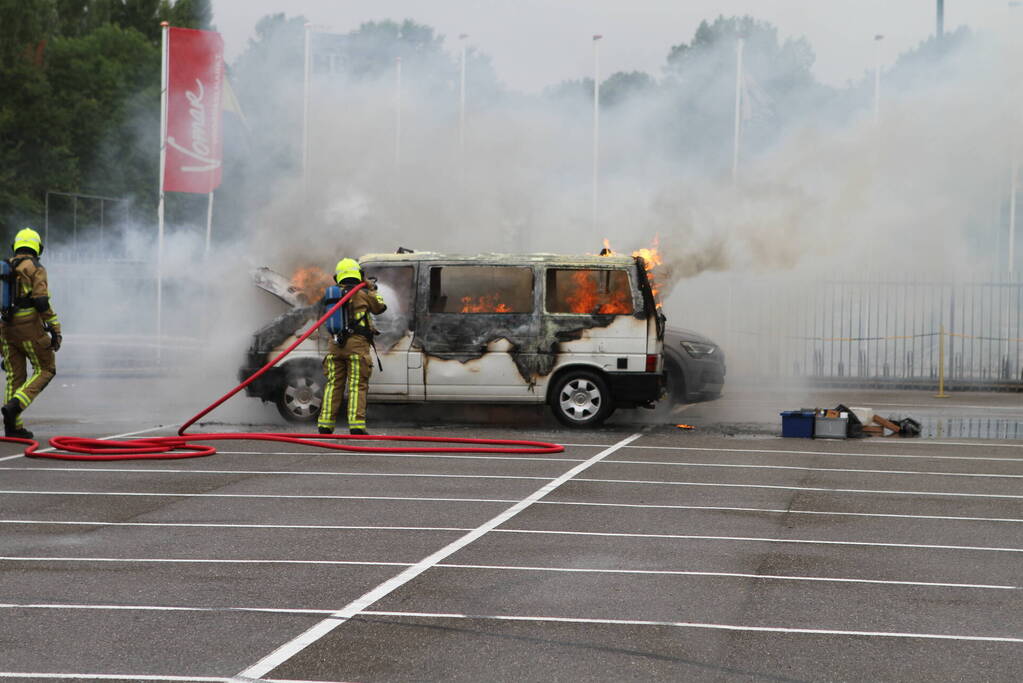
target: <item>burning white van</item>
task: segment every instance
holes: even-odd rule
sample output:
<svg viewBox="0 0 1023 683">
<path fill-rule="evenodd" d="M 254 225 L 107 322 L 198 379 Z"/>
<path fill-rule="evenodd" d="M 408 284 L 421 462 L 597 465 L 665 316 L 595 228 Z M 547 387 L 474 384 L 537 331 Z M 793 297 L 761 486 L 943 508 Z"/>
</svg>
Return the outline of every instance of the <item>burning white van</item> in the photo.
<svg viewBox="0 0 1023 683">
<path fill-rule="evenodd" d="M 375 402 L 548 403 L 558 420 L 573 428 L 599 425 L 618 407 L 650 406 L 660 397 L 663 385 L 662 348 L 665 322 L 658 309 L 642 257 L 484 254 L 463 256 L 428 253 L 370 254 L 360 259 L 366 278 L 374 278 L 389 308 L 374 320 L 380 332 L 375 341 L 380 363 L 370 380 L 368 400 Z M 276 404 L 282 416 L 291 421 L 314 421 L 318 415 L 324 383 L 321 364 L 328 340 L 325 332 L 309 338 L 279 365 L 247 388 L 248 394 Z M 319 286 L 301 287 L 265 269 L 256 272 L 256 282 L 294 307 L 257 332 L 238 376 L 247 377 L 286 347 L 316 319 Z"/>
</svg>

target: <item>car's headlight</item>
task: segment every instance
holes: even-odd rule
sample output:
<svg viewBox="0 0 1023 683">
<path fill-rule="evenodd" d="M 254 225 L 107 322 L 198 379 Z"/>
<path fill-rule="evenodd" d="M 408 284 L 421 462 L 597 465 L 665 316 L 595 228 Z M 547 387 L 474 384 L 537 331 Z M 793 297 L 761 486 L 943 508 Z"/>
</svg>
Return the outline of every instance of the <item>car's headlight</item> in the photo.
<svg viewBox="0 0 1023 683">
<path fill-rule="evenodd" d="M 681 341 L 680 344 L 693 358 L 703 358 L 709 356 L 717 351 L 716 345 L 697 342 L 685 341 Z"/>
</svg>

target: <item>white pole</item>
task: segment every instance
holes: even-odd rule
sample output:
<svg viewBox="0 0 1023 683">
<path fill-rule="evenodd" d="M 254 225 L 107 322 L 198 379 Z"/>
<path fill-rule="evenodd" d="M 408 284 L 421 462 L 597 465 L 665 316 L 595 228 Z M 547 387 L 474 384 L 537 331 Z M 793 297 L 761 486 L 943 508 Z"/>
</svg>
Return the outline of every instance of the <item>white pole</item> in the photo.
<svg viewBox="0 0 1023 683">
<path fill-rule="evenodd" d="M 402 61 L 400 55 L 396 60 L 395 104 L 395 138 L 394 157 L 395 173 L 397 174 L 401 159 L 401 130 L 402 122 L 401 118 L 402 100 Z"/>
<path fill-rule="evenodd" d="M 304 61 L 303 100 L 302 147 L 302 174 L 303 192 L 306 199 L 308 198 L 308 178 L 307 173 L 309 154 L 309 129 L 310 95 L 311 59 L 311 35 L 313 27 L 312 23 L 305 23 Z"/>
<path fill-rule="evenodd" d="M 735 110 L 734 123 L 732 176 L 733 184 L 737 184 L 738 174 L 739 153 L 741 134 L 741 117 L 744 43 L 743 37 L 737 40 L 736 54 Z"/>
<path fill-rule="evenodd" d="M 600 81 L 599 58 L 599 42 L 603 35 L 593 35 L 593 42 L 594 73 L 593 110 L 592 173 L 592 201 L 591 214 L 592 226 L 595 235 L 597 231 L 599 156 L 599 101 Z"/>
<path fill-rule="evenodd" d="M 211 246 L 212 226 L 212 222 L 214 198 L 214 193 L 212 190 L 208 195 L 207 221 L 206 232 L 205 253 L 207 258 L 209 257 Z"/>
<path fill-rule="evenodd" d="M 879 124 L 880 108 L 880 93 L 881 71 L 881 42 L 885 36 L 879 34 L 874 36 L 875 44 L 874 97 L 874 106 L 873 111 L 875 124 Z"/>
<path fill-rule="evenodd" d="M 156 316 L 157 360 L 161 360 L 162 320 L 162 276 L 165 210 L 165 195 L 164 191 L 166 156 L 166 146 L 168 122 L 169 40 L 169 22 L 161 22 L 162 36 L 161 81 L 161 110 L 158 220 L 157 269 L 156 298 Z"/>
<path fill-rule="evenodd" d="M 1009 225 L 1008 246 L 1008 271 L 1011 275 L 1014 271 L 1015 258 L 1014 253 L 1014 247 L 1016 227 L 1016 213 L 1018 182 L 1018 155 L 1017 144 L 1013 144 L 1011 152 L 1012 153 L 1011 166 L 1010 189 Z"/>
<path fill-rule="evenodd" d="M 459 112 L 459 145 L 460 155 L 464 162 L 465 132 L 465 116 L 466 94 L 466 61 L 467 53 L 465 39 L 469 36 L 466 34 L 462 34 L 458 37 L 461 42 L 461 62 L 460 85 Z"/>
<path fill-rule="evenodd" d="M 402 123 L 401 119 L 402 97 L 402 61 L 400 55 L 396 59 L 395 102 L 394 161 L 393 179 L 394 185 L 395 219 L 397 226 L 401 226 L 401 176 L 400 172 L 401 156 L 401 131 Z"/>
<path fill-rule="evenodd" d="M 1020 130 L 1023 121 L 1014 117 L 1010 121 L 1010 152 L 1011 156 L 1009 224 L 1008 247 L 1008 273 L 1013 275 L 1015 263 L 1015 253 L 1016 211 L 1018 186 L 1019 164 Z M 1019 15 L 1013 10 L 1019 10 L 1023 4 L 1015 0 L 1007 3 L 1013 18 Z M 1018 96 L 1010 105 L 1011 109 L 1017 116 L 1020 112 L 1020 106 Z M 1014 90 L 1019 91 L 1019 80 Z M 1018 23 L 1009 25 L 1018 27 Z"/>
</svg>

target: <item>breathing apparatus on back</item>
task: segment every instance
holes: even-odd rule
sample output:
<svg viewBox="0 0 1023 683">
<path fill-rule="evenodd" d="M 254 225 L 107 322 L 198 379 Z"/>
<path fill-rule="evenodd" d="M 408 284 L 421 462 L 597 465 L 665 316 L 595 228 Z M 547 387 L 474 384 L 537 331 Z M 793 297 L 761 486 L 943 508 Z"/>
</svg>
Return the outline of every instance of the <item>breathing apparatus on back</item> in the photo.
<svg viewBox="0 0 1023 683">
<path fill-rule="evenodd" d="M 366 321 L 356 321 L 351 311 L 351 304 L 350 300 L 335 311 L 327 320 L 325 324 L 328 332 L 339 346 L 343 345 L 352 334 L 358 334 L 372 341 L 372 330 Z M 336 285 L 328 287 L 324 296 L 323 302 L 328 309 L 338 302 L 354 287 L 361 283 L 363 279 L 361 268 L 355 260 L 350 258 L 346 258 L 339 261 L 336 266 L 334 280 Z"/>
<path fill-rule="evenodd" d="M 10 259 L 0 261 L 0 316 L 4 321 L 9 321 L 18 307 L 34 307 L 42 314 L 49 306 L 48 297 L 29 298 L 21 295 L 18 291 L 17 274 L 16 269 L 19 264 L 26 259 L 36 259 L 43 251 L 42 237 L 34 229 L 26 227 L 17 233 L 11 245 L 15 256 Z"/>
</svg>

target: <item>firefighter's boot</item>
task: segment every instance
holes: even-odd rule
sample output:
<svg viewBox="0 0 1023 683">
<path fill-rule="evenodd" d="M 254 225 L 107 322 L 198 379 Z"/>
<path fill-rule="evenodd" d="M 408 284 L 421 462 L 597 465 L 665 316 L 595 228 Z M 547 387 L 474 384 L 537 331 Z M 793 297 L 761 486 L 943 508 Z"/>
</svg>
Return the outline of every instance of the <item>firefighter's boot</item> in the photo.
<svg viewBox="0 0 1023 683">
<path fill-rule="evenodd" d="M 34 439 L 34 433 L 22 427 L 12 430 L 5 430 L 5 437 L 11 438 L 28 439 Z"/>
<path fill-rule="evenodd" d="M 321 434 L 333 434 L 334 432 L 333 428 L 323 427 L 322 426 L 318 428 L 318 433 Z"/>
<path fill-rule="evenodd" d="M 350 429 L 350 434 L 353 435 L 368 435 L 368 434 L 367 430 L 360 428 L 354 428 Z"/>
<path fill-rule="evenodd" d="M 0 412 L 2 415 L 5 435 L 10 436 L 14 436 L 13 432 L 18 431 L 17 420 L 18 415 L 22 412 L 22 407 L 20 403 L 16 398 L 12 398 L 9 402 L 0 407 Z"/>
</svg>

